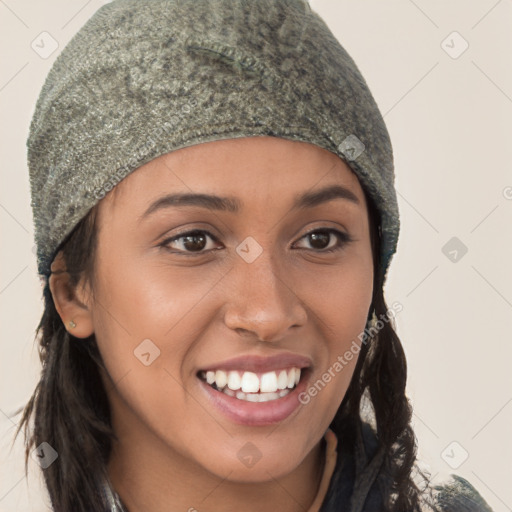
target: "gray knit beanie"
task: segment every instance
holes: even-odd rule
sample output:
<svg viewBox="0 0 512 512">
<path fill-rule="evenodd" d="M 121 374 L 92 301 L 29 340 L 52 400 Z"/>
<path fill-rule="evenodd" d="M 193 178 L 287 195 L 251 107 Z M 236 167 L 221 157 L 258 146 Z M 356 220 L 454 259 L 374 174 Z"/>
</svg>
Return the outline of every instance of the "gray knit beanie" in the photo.
<svg viewBox="0 0 512 512">
<path fill-rule="evenodd" d="M 312 11 L 306 0 L 115 0 L 100 8 L 70 41 L 55 61 L 46 79 L 37 102 L 27 142 L 29 169 L 39 274 L 47 278 L 50 274 L 50 265 L 64 240 L 91 208 L 128 174 L 154 158 L 174 150 L 204 142 L 239 137 L 267 135 L 311 143 L 331 151 L 344 160 L 357 176 L 363 188 L 374 202 L 381 216 L 381 261 L 382 283 L 386 280 L 387 270 L 398 241 L 399 215 L 395 189 L 392 147 L 383 118 L 364 79 L 353 61 L 317 13 Z"/>
</svg>

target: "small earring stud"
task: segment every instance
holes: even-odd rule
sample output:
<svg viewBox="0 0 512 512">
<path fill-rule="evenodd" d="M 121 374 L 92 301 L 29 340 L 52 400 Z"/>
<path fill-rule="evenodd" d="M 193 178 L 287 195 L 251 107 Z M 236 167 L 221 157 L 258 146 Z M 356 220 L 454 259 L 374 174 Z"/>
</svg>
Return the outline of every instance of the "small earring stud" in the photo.
<svg viewBox="0 0 512 512">
<path fill-rule="evenodd" d="M 76 323 L 72 320 L 68 322 L 70 323 L 68 324 L 70 328 L 74 328 L 76 327 Z"/>
</svg>

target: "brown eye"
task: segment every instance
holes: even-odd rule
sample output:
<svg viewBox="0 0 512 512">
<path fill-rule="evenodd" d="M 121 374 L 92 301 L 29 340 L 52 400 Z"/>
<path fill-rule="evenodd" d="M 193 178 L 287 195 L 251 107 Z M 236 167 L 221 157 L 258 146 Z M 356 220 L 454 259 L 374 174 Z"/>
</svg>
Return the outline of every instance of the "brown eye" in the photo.
<svg viewBox="0 0 512 512">
<path fill-rule="evenodd" d="M 341 250 L 342 248 L 353 240 L 349 234 L 330 228 L 324 228 L 320 229 L 317 229 L 308 233 L 301 238 L 303 239 L 307 239 L 315 251 L 319 252 L 324 252 L 329 253 L 337 250 Z"/>
<path fill-rule="evenodd" d="M 170 252 L 177 253 L 183 252 L 186 253 L 195 253 L 200 254 L 207 251 L 208 241 L 210 239 L 216 241 L 215 237 L 207 231 L 203 230 L 193 230 L 164 240 L 160 246 L 170 250 Z M 173 250 L 169 247 L 171 243 L 178 247 L 178 250 Z M 209 246 L 208 249 L 212 249 Z"/>
</svg>

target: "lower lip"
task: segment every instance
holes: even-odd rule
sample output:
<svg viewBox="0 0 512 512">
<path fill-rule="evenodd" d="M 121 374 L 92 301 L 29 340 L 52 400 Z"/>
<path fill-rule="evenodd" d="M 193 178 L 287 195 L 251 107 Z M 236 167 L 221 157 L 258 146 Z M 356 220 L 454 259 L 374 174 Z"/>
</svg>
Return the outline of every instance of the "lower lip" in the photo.
<svg viewBox="0 0 512 512">
<path fill-rule="evenodd" d="M 241 400 L 227 395 L 221 391 L 216 390 L 201 379 L 198 378 L 202 388 L 207 393 L 207 397 L 211 403 L 231 420 L 238 424 L 250 426 L 262 426 L 275 424 L 284 420 L 292 414 L 301 404 L 298 398 L 299 394 L 306 389 L 309 375 L 309 369 L 303 369 L 304 374 L 295 388 L 285 396 L 274 400 L 260 403 Z"/>
</svg>

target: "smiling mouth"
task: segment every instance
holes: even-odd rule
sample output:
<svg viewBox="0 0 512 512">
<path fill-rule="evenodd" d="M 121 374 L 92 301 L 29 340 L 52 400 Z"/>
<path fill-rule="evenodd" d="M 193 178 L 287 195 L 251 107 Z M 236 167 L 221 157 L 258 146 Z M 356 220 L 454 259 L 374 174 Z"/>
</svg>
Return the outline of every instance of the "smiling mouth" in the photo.
<svg viewBox="0 0 512 512">
<path fill-rule="evenodd" d="M 301 369 L 296 367 L 292 367 L 264 373 L 258 373 L 245 371 L 225 371 L 221 370 L 211 371 L 202 371 L 198 372 L 198 377 L 204 382 L 217 391 L 239 400 L 250 402 L 264 402 L 277 400 L 284 397 L 294 390 L 300 381 L 305 369 Z"/>
</svg>

